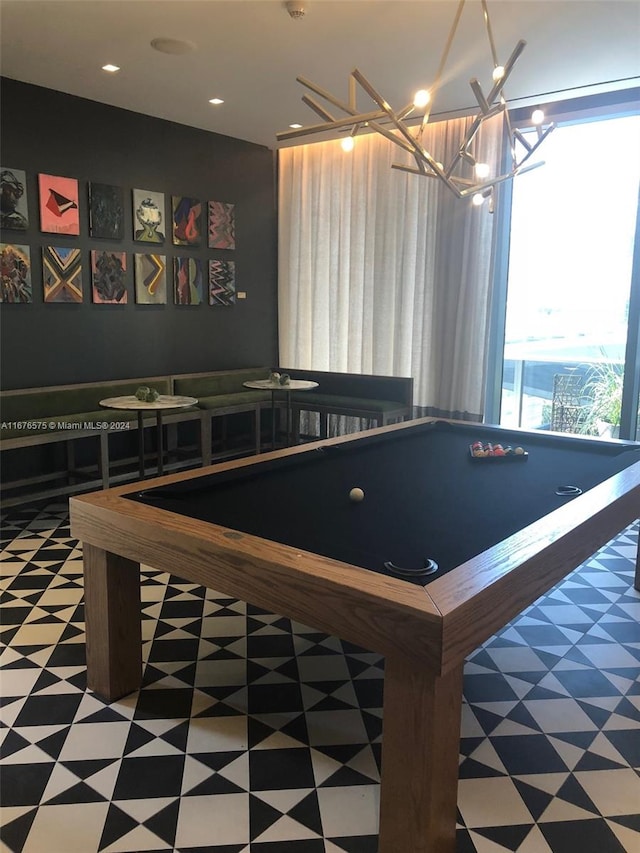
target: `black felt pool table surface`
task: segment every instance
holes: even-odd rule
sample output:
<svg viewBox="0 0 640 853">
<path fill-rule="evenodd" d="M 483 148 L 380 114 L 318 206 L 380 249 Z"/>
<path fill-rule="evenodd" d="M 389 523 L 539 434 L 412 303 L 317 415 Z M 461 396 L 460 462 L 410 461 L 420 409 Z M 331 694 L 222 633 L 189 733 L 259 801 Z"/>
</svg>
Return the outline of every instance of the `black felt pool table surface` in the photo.
<svg viewBox="0 0 640 853">
<path fill-rule="evenodd" d="M 322 447 L 306 452 L 245 466 L 135 493 L 130 498 L 153 506 L 268 539 L 365 568 L 385 572 L 385 561 L 408 567 L 420 566 L 427 557 L 439 565 L 436 578 L 573 499 L 556 495 L 558 486 L 579 486 L 584 492 L 640 459 L 640 445 L 628 445 L 553 434 L 511 432 L 493 427 L 436 421 L 389 434 L 364 434 L 355 441 Z M 475 441 L 521 445 L 528 455 L 521 459 L 473 459 L 468 447 Z M 364 500 L 355 503 L 348 498 L 351 488 L 364 489 Z"/>
</svg>

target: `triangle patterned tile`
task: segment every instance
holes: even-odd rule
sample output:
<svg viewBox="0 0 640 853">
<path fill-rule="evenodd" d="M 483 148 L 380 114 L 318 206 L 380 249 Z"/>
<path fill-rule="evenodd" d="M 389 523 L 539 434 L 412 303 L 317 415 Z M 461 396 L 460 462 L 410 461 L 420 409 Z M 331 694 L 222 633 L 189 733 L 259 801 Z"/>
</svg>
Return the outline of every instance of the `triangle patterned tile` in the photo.
<svg viewBox="0 0 640 853">
<path fill-rule="evenodd" d="M 634 691 L 636 687 L 640 686 L 640 680 L 628 690 L 626 697 L 625 695 L 615 707 L 616 713 L 620 714 L 635 722 L 640 722 L 640 692 Z"/>
<path fill-rule="evenodd" d="M 185 759 L 181 791 L 181 795 L 183 796 L 194 790 L 212 775 L 212 769 L 207 765 L 202 762 L 196 757 L 187 754 Z"/>
<path fill-rule="evenodd" d="M 120 768 L 120 760 L 99 762 L 104 765 L 101 769 L 94 772 L 86 778 L 82 775 L 87 770 L 77 766 L 84 762 L 67 763 L 68 766 L 72 767 L 72 772 L 76 772 L 92 789 L 100 794 L 104 800 L 111 800 Z M 86 762 L 87 764 L 96 765 L 97 762 Z"/>
<path fill-rule="evenodd" d="M 63 805 L 67 804 L 72 805 L 84 805 L 88 803 L 93 803 L 108 802 L 107 798 L 103 797 L 96 789 L 83 782 L 78 782 L 77 784 L 62 791 L 57 795 L 46 800 L 45 803 L 48 806 Z"/>
<path fill-rule="evenodd" d="M 514 852 L 521 849 L 521 845 L 530 832 L 533 825 L 528 823 L 523 825 L 487 827 L 482 829 L 476 828 L 475 833 L 493 842 L 498 845 L 497 849 L 510 851 Z"/>
<path fill-rule="evenodd" d="M 252 802 L 257 799 L 265 803 L 281 814 L 286 814 L 311 794 L 315 792 L 315 788 L 297 788 L 295 789 L 287 789 L 260 791 L 253 792 L 251 797 Z"/>
<path fill-rule="evenodd" d="M 532 700 L 526 699 L 523 703 L 525 712 L 530 715 L 533 724 L 541 731 L 556 734 L 560 732 L 566 733 L 579 731 L 584 732 L 595 732 L 598 727 L 589 716 L 585 714 L 578 702 L 571 698 L 557 698 L 551 699 Z M 525 722 L 526 717 L 519 717 Z"/>
<path fill-rule="evenodd" d="M 602 778 L 602 771 L 583 771 L 578 773 L 574 771 L 557 792 L 556 799 L 570 803 L 575 806 L 591 812 L 596 815 L 601 815 L 592 797 L 588 794 L 586 788 L 579 782 L 582 780 L 588 782 L 593 779 L 598 778 Z"/>
<path fill-rule="evenodd" d="M 82 780 L 76 774 L 62 764 L 56 763 L 53 768 L 46 787 L 43 792 L 41 802 L 46 803 L 54 799 L 62 793 L 77 785 Z"/>
<path fill-rule="evenodd" d="M 246 793 L 246 788 L 241 788 L 220 774 L 214 773 L 188 791 L 188 796 L 207 796 L 220 795 L 241 794 Z"/>
<path fill-rule="evenodd" d="M 28 697 L 19 697 L 15 698 L 11 697 L 0 698 L 0 722 L 5 726 L 12 726 L 17 718 L 22 712 L 24 706 L 28 700 Z"/>
<path fill-rule="evenodd" d="M 217 771 L 219 775 L 235 785 L 241 790 L 248 791 L 250 787 L 249 756 L 249 752 L 242 752 L 220 767 Z"/>
<path fill-rule="evenodd" d="M 100 848 L 100 853 L 131 853 L 131 851 L 136 851 L 136 853 L 144 853 L 144 851 L 152 851 L 155 853 L 159 850 L 166 851 L 166 845 L 160 837 L 143 826 L 137 826 L 108 846 Z"/>
<path fill-rule="evenodd" d="M 247 682 L 250 684 L 288 682 L 298 681 L 297 665 L 294 658 L 281 657 L 277 658 L 262 658 L 258 659 L 252 658 L 248 659 L 247 672 Z"/>
<path fill-rule="evenodd" d="M 37 812 L 36 808 L 29 806 L 15 808 L 3 808 L 3 820 L 0 826 L 0 842 L 2 849 L 2 853 L 12 853 L 12 851 L 25 849 L 25 844 Z"/>
<path fill-rule="evenodd" d="M 553 737 L 558 741 L 569 744 L 583 750 L 584 752 L 588 751 L 590 745 L 598 735 L 598 729 L 590 731 L 580 731 L 554 732 Z"/>
<path fill-rule="evenodd" d="M 331 787 L 344 787 L 353 788 L 357 786 L 371 786 L 372 780 L 370 776 L 361 773 L 347 766 L 343 766 L 325 780 L 320 787 L 324 788 Z"/>
<path fill-rule="evenodd" d="M 475 829 L 483 827 L 502 825 L 516 826 L 528 822 L 533 823 L 531 816 L 513 781 L 506 776 L 499 777 L 461 780 L 459 788 L 458 804 L 466 826 Z"/>
<path fill-rule="evenodd" d="M 594 753 L 590 752 L 586 752 L 585 754 L 575 767 L 573 768 L 575 772 L 615 770 L 624 768 L 626 765 Z"/>
<path fill-rule="evenodd" d="M 534 729 L 508 717 L 500 722 L 493 731 L 491 737 L 499 737 L 514 736 L 523 737 L 540 734 L 541 730 L 537 725 Z"/>
<path fill-rule="evenodd" d="M 634 812 L 633 814 L 627 815 L 619 815 L 611 816 L 608 821 L 609 824 L 617 824 L 621 826 L 627 827 L 637 833 L 640 833 L 640 813 Z"/>
<path fill-rule="evenodd" d="M 7 767 L 13 765 L 25 766 L 39 764 L 48 764 L 52 762 L 52 757 L 38 746 L 27 742 L 19 735 L 15 732 L 11 732 L 12 736 L 7 737 L 8 747 L 12 750 L 5 755 L 3 748 L 2 764 Z"/>
<path fill-rule="evenodd" d="M 280 818 L 276 821 L 258 837 L 253 839 L 253 843 L 267 842 L 272 841 L 281 844 L 291 841 L 309 839 L 319 839 L 321 842 L 321 836 L 286 815 Z"/>
<path fill-rule="evenodd" d="M 538 820 L 545 811 L 554 797 L 554 795 L 536 786 L 531 785 L 521 779 L 515 778 L 514 783 L 523 801 L 534 819 Z M 546 774 L 537 774 L 540 775 L 548 775 Z"/>
<path fill-rule="evenodd" d="M 108 807 L 107 802 L 84 802 L 80 808 L 75 804 L 42 805 L 38 810 L 29 834 L 26 849 L 35 851 L 52 849 L 52 839 L 59 839 L 64 850 L 73 853 L 98 849 L 100 833 Z"/>
<path fill-rule="evenodd" d="M 378 845 L 378 840 L 377 836 L 367 836 L 361 835 L 339 838 L 325 839 L 325 848 L 324 853 L 377 853 Z M 457 850 L 461 853 L 476 853 L 475 849 L 468 848 L 469 851 L 460 849 L 458 841 Z M 315 851 L 311 851 L 308 853 L 315 853 Z"/>
<path fill-rule="evenodd" d="M 283 810 L 275 807 L 268 803 L 261 797 L 251 795 L 249 799 L 250 819 L 250 829 L 252 839 L 258 838 L 263 833 L 283 816 Z"/>
<path fill-rule="evenodd" d="M 620 824 L 616 821 L 608 818 L 605 822 L 621 845 L 624 851 L 631 851 L 640 850 L 640 831 L 636 831 Z"/>
<path fill-rule="evenodd" d="M 554 853 L 545 840 L 538 825 L 531 827 L 529 833 L 523 841 L 518 849 L 518 853 Z M 560 853 L 560 851 L 555 851 L 555 853 Z"/>
<path fill-rule="evenodd" d="M 183 751 L 172 745 L 162 738 L 152 738 L 146 743 L 142 744 L 134 749 L 128 749 L 125 755 L 129 758 L 138 758 L 154 756 L 159 756 L 182 755 Z"/>
<path fill-rule="evenodd" d="M 496 749 L 493 740 L 485 738 L 468 757 L 477 765 L 481 765 L 495 772 L 489 775 L 508 775 L 505 766 Z"/>
<path fill-rule="evenodd" d="M 307 722 L 307 719 L 304 714 L 296 714 L 294 713 L 289 721 L 285 722 L 279 729 L 285 734 L 288 735 L 304 744 L 309 744 L 309 734 Z M 269 715 L 267 716 L 271 717 L 274 715 Z"/>
<path fill-rule="evenodd" d="M 548 736 L 548 740 L 560 757 L 565 767 L 569 770 L 573 771 L 574 769 L 584 756 L 585 750 L 558 737 Z"/>
<path fill-rule="evenodd" d="M 306 744 L 297 739 L 286 734 L 282 731 L 275 731 L 269 730 L 269 733 L 258 743 L 251 748 L 257 750 L 289 749 L 305 747 Z"/>
<path fill-rule="evenodd" d="M 602 731 L 611 732 L 618 730 L 623 731 L 634 731 L 634 737 L 638 737 L 638 733 L 637 730 L 640 729 L 640 724 L 635 720 L 631 720 L 627 717 L 614 713 L 607 717 L 607 718 L 602 725 Z"/>
<path fill-rule="evenodd" d="M 313 774 L 316 787 L 319 787 L 343 766 L 342 762 L 331 757 L 318 749 L 311 749 L 311 759 L 313 767 Z"/>
</svg>

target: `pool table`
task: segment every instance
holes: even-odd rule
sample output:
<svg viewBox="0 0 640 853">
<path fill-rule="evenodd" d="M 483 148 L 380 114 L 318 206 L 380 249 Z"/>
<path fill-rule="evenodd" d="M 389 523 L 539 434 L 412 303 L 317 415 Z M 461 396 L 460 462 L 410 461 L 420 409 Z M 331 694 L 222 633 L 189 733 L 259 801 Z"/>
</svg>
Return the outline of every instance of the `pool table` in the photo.
<svg viewBox="0 0 640 853">
<path fill-rule="evenodd" d="M 640 515 L 640 444 L 428 419 L 420 419 L 71 498 L 71 534 L 83 542 L 88 686 L 111 701 L 137 689 L 141 683 L 140 562 L 295 619 L 384 655 L 385 667 L 379 853 L 450 853 L 454 851 L 463 664 L 468 654 Z M 473 456 L 471 448 L 475 444 L 520 447 L 524 452 L 505 456 Z M 640 564 L 634 581 L 640 590 Z M 354 487 L 365 494 L 354 501 Z"/>
</svg>

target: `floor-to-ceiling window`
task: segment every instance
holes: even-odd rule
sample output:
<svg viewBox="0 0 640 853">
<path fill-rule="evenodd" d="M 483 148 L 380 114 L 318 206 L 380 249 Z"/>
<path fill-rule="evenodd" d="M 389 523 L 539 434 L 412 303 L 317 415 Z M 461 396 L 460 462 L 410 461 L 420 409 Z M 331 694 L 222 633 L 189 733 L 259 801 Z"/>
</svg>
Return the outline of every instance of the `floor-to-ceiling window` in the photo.
<svg viewBox="0 0 640 853">
<path fill-rule="evenodd" d="M 502 374 L 500 405 L 493 403 L 501 424 L 591 434 L 610 434 L 631 437 L 637 432 L 638 408 L 638 309 L 634 307 L 640 282 L 632 275 L 639 261 L 636 243 L 640 171 L 640 114 L 560 123 L 539 151 L 546 165 L 513 181 L 509 222 L 509 251 L 503 266 L 507 281 L 503 355 L 495 361 Z M 629 390 L 623 407 L 623 389 Z"/>
</svg>

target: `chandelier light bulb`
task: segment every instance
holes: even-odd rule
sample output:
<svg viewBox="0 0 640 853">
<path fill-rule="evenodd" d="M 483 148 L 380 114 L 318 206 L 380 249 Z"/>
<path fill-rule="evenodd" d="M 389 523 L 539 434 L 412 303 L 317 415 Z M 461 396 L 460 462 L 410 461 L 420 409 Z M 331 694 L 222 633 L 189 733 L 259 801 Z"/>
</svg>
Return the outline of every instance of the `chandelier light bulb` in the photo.
<svg viewBox="0 0 640 853">
<path fill-rule="evenodd" d="M 492 55 L 484 67 L 493 78 L 486 94 L 476 76 L 468 81 L 479 111 L 463 131 L 461 143 L 452 146 L 443 167 L 424 146 L 423 135 L 432 114 L 432 107 L 442 82 L 448 81 L 449 72 L 445 70 L 465 1 L 460 0 L 440 61 L 436 75 L 429 89 L 420 89 L 414 92 L 413 98 L 397 113 L 358 68 L 353 68 L 349 76 L 348 101 L 343 100 L 301 76 L 297 78 L 303 87 L 329 104 L 329 109 L 314 101 L 308 94 L 302 100 L 324 119 L 323 123 L 277 133 L 277 140 L 295 139 L 326 130 L 343 132 L 354 137 L 362 127 L 368 126 L 411 155 L 416 163 L 392 163 L 391 167 L 408 173 L 439 179 L 459 199 L 473 199 L 474 206 L 481 205 L 494 186 L 544 164 L 530 159 L 554 128 L 554 122 L 544 126 L 541 110 L 524 123 L 529 130 L 536 121 L 534 132 L 526 137 L 523 131 L 513 125 L 504 89 L 515 65 L 526 45 L 526 40 L 519 39 L 505 63 L 499 64 L 487 8 L 487 0 L 481 1 L 486 33 Z M 511 161 L 502 163 L 500 156 L 488 158 L 488 164 L 477 164 L 471 151 L 476 133 L 484 122 L 492 118 L 502 112 L 504 126 L 507 130 L 512 154 Z M 356 97 L 360 88 L 374 104 L 365 112 L 357 112 Z M 343 150 L 350 151 L 353 147 L 353 140 L 340 138 Z M 390 132 L 384 125 L 390 122 L 399 133 Z M 345 115 L 334 116 L 335 106 Z M 421 111 L 421 120 L 416 121 L 415 111 Z M 464 165 L 464 175 L 459 174 L 459 165 Z"/>
<path fill-rule="evenodd" d="M 414 98 L 413 103 L 416 108 L 424 108 L 429 102 L 431 98 L 429 91 L 423 89 L 416 91 Z"/>
<path fill-rule="evenodd" d="M 342 150 L 346 152 L 351 152 L 354 148 L 354 140 L 352 136 L 342 138 L 341 144 Z"/>
<path fill-rule="evenodd" d="M 535 109 L 532 114 L 531 118 L 532 122 L 536 125 L 541 125 L 544 120 L 544 114 L 543 110 L 539 109 Z"/>
</svg>

